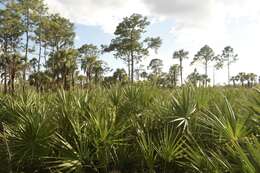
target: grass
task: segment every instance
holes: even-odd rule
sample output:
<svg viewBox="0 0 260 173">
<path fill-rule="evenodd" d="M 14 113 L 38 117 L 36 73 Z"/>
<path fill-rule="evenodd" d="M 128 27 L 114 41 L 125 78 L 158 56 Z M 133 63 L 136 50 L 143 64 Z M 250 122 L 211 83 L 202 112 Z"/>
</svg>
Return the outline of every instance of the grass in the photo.
<svg viewBox="0 0 260 173">
<path fill-rule="evenodd" d="M 137 85 L 133 86 L 116 86 L 109 88 L 96 87 L 95 89 L 87 90 L 70 91 L 66 92 L 62 90 L 50 93 L 39 93 L 31 92 L 13 95 L 2 95 L 0 101 L 0 173 L 30 173 L 34 172 L 47 173 L 89 173 L 93 172 L 106 173 L 110 172 L 139 173 L 206 172 L 247 172 L 260 172 L 260 144 L 259 140 L 260 128 L 259 118 L 260 114 L 260 92 L 256 89 L 228 88 L 195 88 L 191 86 L 173 89 L 163 89 L 150 86 Z"/>
</svg>

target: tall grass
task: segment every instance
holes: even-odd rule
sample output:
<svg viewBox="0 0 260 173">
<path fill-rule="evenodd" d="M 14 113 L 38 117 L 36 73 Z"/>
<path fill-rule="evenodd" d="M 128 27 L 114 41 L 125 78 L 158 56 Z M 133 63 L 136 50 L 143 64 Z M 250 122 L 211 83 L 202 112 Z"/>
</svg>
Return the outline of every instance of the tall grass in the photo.
<svg viewBox="0 0 260 173">
<path fill-rule="evenodd" d="M 256 89 L 208 88 L 196 88 L 189 86 L 172 90 L 140 85 L 138 86 L 117 86 L 110 88 L 103 88 L 99 87 L 89 90 L 82 90 L 66 92 L 61 90 L 57 92 L 41 94 L 33 92 L 11 96 L 5 95 L 1 96 L 0 103 L 0 173 L 31 173 L 35 172 L 48 173 L 89 173 L 93 172 L 106 173 L 111 172 L 136 173 L 207 172 L 260 172 L 260 144 L 259 140 L 260 128 L 260 92 Z"/>
</svg>

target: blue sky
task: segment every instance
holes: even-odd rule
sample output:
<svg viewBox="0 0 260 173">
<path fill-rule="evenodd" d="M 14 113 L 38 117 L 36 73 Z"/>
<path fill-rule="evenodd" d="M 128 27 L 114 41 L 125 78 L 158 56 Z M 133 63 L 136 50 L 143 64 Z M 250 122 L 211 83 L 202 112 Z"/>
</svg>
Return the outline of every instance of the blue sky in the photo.
<svg viewBox="0 0 260 173">
<path fill-rule="evenodd" d="M 259 0 L 182 0 L 89 0 L 45 0 L 49 7 L 51 12 L 57 12 L 74 22 L 77 36 L 75 41 L 77 47 L 86 43 L 91 43 L 97 45 L 108 44 L 113 37 L 113 33 L 117 24 L 121 21 L 123 17 L 131 15 L 133 13 L 139 13 L 147 16 L 151 22 L 146 34 L 150 36 L 161 36 L 163 43 L 157 55 L 151 52 L 151 55 L 142 62 L 146 67 L 152 58 L 159 58 L 163 60 L 165 66 L 164 70 L 167 71 L 170 65 L 179 62 L 172 60 L 172 55 L 174 51 L 182 48 L 190 52 L 190 60 L 186 61 L 185 65 L 184 74 L 187 75 L 196 67 L 203 73 L 203 65 L 190 66 L 190 62 L 197 51 L 203 46 L 207 44 L 214 49 L 216 54 L 219 54 L 225 46 L 231 45 L 239 56 L 239 61 L 232 66 L 231 72 L 233 76 L 239 72 L 253 72 L 260 75 L 259 60 L 259 55 L 260 23 L 260 4 Z M 112 54 L 106 54 L 101 57 L 114 69 L 124 66 L 122 62 L 113 58 Z M 217 73 L 217 83 L 221 83 L 226 82 L 226 68 Z"/>
</svg>

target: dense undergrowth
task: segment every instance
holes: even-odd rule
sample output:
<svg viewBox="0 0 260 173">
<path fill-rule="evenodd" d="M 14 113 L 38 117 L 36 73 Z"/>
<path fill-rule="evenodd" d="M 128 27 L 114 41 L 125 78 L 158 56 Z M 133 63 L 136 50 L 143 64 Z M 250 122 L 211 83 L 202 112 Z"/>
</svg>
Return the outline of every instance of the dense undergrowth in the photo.
<svg viewBox="0 0 260 173">
<path fill-rule="evenodd" d="M 116 86 L 112 88 L 97 88 L 89 90 L 83 90 L 66 92 L 61 90 L 55 93 L 46 93 L 40 94 L 33 92 L 22 94 L 1 96 L 0 103 L 0 173 L 9 173 L 50 173 L 54 172 L 63 173 L 87 173 L 96 172 L 105 173 L 110 172 L 137 173 L 210 172 L 214 173 L 231 172 L 238 172 L 253 173 L 260 172 L 260 144 L 259 140 L 260 130 L 259 118 L 260 114 L 260 93 L 257 89 L 223 88 L 195 88 L 191 86 L 175 89 L 161 89 L 156 87 L 142 86 Z"/>
</svg>

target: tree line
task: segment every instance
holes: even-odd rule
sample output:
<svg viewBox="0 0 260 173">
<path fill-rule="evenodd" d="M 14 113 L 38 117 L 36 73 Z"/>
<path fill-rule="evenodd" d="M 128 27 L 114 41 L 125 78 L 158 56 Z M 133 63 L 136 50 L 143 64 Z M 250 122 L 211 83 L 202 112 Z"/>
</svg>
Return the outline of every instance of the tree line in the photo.
<svg viewBox="0 0 260 173">
<path fill-rule="evenodd" d="M 144 38 L 144 34 L 150 23 L 147 17 L 137 14 L 126 17 L 119 23 L 114 33 L 114 37 L 109 45 L 103 45 L 99 46 L 91 44 L 85 44 L 78 48 L 75 48 L 74 43 L 75 36 L 74 25 L 71 21 L 57 14 L 51 14 L 43 0 L 1 0 L 0 17 L 0 60 L 1 84 L 4 94 L 8 92 L 13 93 L 17 87 L 21 87 L 23 90 L 30 85 L 35 87 L 39 91 L 55 88 L 59 88 L 70 89 L 76 86 L 84 87 L 96 83 L 133 82 L 135 80 L 149 80 L 160 85 L 164 85 L 177 86 L 180 77 L 180 85 L 184 85 L 183 70 L 183 61 L 189 57 L 189 52 L 182 50 L 174 52 L 173 58 L 179 60 L 179 64 L 172 65 L 167 74 L 162 73 L 163 65 L 162 60 L 158 59 L 152 59 L 148 68 L 152 71 L 149 75 L 145 69 L 137 67 L 144 57 L 148 57 L 151 50 L 157 51 L 162 43 L 161 37 L 148 37 Z M 224 49 L 222 55 L 215 55 L 214 51 L 206 44 L 194 57 L 192 64 L 199 62 L 205 66 L 205 74 L 201 75 L 196 70 L 188 76 L 186 81 L 192 82 L 196 84 L 201 83 L 206 86 L 209 84 L 208 69 L 209 65 L 213 64 L 215 70 L 219 70 L 225 66 L 228 68 L 228 85 L 231 80 L 235 85 L 239 81 L 248 81 L 247 78 L 236 80 L 230 76 L 230 66 L 238 59 L 232 47 L 228 46 Z M 103 53 L 113 53 L 114 57 L 123 60 L 127 66 L 127 72 L 123 69 L 116 69 L 112 76 L 106 76 L 107 72 L 111 72 L 113 70 L 100 58 Z M 251 75 L 250 79 L 256 77 L 256 75 Z"/>
</svg>

